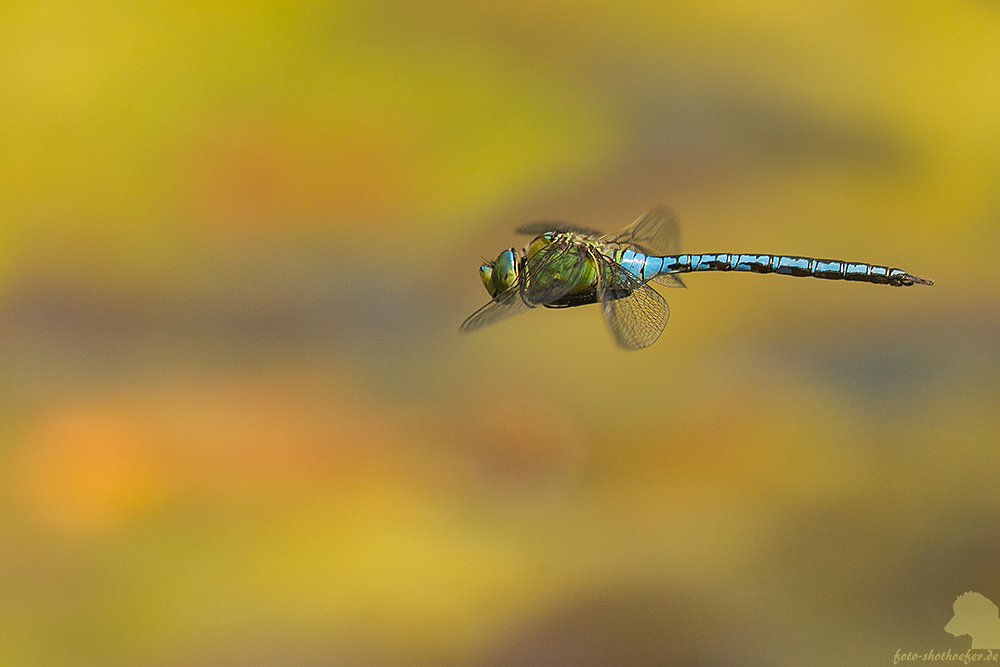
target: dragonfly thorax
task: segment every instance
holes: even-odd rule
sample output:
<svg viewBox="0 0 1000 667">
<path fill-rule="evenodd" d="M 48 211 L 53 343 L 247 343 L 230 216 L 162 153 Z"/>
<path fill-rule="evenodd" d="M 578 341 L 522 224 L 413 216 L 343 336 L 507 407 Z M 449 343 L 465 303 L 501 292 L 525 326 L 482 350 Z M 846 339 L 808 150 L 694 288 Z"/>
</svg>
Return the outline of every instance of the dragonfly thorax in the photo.
<svg viewBox="0 0 1000 667">
<path fill-rule="evenodd" d="M 525 255 L 527 265 L 535 269 L 531 278 L 535 284 L 544 287 L 561 284 L 566 285 L 561 299 L 543 304 L 549 307 L 560 307 L 582 305 L 596 302 L 597 264 L 591 245 L 588 245 L 580 235 L 569 232 L 560 232 L 556 231 L 543 234 L 535 238 L 526 248 Z M 556 243 L 561 249 L 559 253 L 546 258 L 543 262 L 531 262 L 539 252 Z"/>
</svg>

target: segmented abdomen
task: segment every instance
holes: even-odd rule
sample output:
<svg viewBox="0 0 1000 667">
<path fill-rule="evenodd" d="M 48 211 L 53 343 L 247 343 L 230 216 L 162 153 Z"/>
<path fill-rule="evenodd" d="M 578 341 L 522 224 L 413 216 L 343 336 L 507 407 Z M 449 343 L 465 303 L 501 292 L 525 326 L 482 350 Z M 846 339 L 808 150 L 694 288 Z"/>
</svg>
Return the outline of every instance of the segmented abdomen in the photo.
<svg viewBox="0 0 1000 667">
<path fill-rule="evenodd" d="M 759 273 L 775 273 L 793 276 L 855 281 L 898 286 L 917 284 L 934 284 L 929 280 L 909 274 L 901 269 L 864 263 L 781 255 L 759 254 L 731 254 L 727 253 L 694 255 L 648 256 L 628 250 L 614 252 L 614 259 L 643 281 L 650 280 L 658 275 L 702 271 L 741 271 Z"/>
</svg>

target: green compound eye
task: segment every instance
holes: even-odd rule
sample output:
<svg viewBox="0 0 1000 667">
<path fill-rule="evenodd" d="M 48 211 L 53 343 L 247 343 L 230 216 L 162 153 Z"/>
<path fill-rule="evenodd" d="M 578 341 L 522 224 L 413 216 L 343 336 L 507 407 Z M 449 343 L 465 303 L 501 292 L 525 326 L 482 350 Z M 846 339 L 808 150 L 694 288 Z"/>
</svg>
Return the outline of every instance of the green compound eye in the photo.
<svg viewBox="0 0 1000 667">
<path fill-rule="evenodd" d="M 493 264 L 483 264 L 479 270 L 481 279 L 485 287 L 491 296 L 497 296 L 492 282 Z"/>
<path fill-rule="evenodd" d="M 519 264 L 516 251 L 512 248 L 502 252 L 497 258 L 493 265 L 491 272 L 491 278 L 493 286 L 492 295 L 495 296 L 503 292 L 517 284 Z"/>
</svg>

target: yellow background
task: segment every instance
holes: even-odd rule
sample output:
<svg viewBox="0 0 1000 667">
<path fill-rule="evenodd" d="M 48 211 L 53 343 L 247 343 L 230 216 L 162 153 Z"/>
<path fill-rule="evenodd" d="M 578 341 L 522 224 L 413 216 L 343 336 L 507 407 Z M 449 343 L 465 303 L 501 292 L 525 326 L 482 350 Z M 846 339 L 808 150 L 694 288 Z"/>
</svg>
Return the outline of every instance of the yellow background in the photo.
<svg viewBox="0 0 1000 667">
<path fill-rule="evenodd" d="M 896 651 L 967 650 L 970 639 L 944 633 L 955 597 L 971 589 L 1000 602 L 1000 384 L 1000 316 L 996 270 L 1000 247 L 1000 5 L 994 2 L 537 2 L 150 3 L 6 1 L 0 12 L 0 663 L 7 665 L 599 665 L 608 664 L 889 665 Z M 673 317 L 659 343 L 636 354 L 617 350 L 594 307 L 529 313 L 466 337 L 457 325 L 488 299 L 476 272 L 482 260 L 523 241 L 511 229 L 527 221 L 556 218 L 612 232 L 659 203 L 678 212 L 686 251 L 790 253 L 889 264 L 938 281 L 908 289 L 741 274 L 692 274 L 686 290 L 665 290 Z"/>
</svg>

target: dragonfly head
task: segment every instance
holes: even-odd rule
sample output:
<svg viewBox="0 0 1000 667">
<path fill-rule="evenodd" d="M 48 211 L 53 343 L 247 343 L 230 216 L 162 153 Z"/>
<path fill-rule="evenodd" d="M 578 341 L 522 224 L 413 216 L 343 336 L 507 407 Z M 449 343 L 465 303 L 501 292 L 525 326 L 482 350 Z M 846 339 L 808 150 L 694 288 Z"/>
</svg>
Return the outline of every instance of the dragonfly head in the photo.
<svg viewBox="0 0 1000 667">
<path fill-rule="evenodd" d="M 520 264 L 517 251 L 513 248 L 502 251 L 495 261 L 484 265 L 480 267 L 480 275 L 485 287 L 493 298 L 518 283 Z"/>
</svg>

